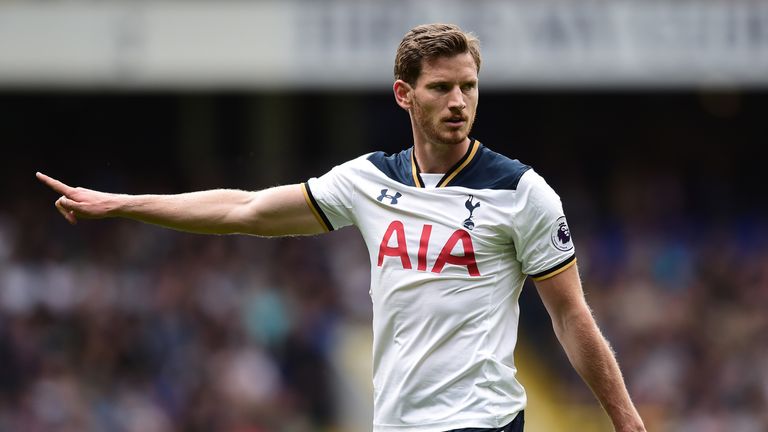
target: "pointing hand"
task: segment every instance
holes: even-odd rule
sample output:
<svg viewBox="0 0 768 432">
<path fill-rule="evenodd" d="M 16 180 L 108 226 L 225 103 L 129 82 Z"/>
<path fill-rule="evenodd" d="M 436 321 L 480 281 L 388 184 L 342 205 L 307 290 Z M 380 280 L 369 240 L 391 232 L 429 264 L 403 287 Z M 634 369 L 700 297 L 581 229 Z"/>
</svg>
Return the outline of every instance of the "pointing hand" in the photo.
<svg viewBox="0 0 768 432">
<path fill-rule="evenodd" d="M 106 193 L 78 187 L 72 187 L 37 171 L 36 177 L 43 183 L 62 195 L 55 203 L 56 207 L 66 220 L 71 224 L 77 224 L 77 218 L 100 218 L 108 216 L 110 211 L 115 208 L 114 194 Z"/>
</svg>

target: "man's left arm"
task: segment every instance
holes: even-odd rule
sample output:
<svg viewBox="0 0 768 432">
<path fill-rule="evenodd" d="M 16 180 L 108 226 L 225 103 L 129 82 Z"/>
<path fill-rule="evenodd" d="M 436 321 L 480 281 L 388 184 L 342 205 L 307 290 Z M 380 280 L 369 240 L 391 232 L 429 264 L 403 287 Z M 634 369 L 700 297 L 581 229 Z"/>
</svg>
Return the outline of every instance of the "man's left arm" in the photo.
<svg viewBox="0 0 768 432">
<path fill-rule="evenodd" d="M 539 294 L 551 318 L 555 333 L 570 362 L 598 399 L 611 419 L 616 432 L 646 431 L 640 415 L 631 400 L 613 351 L 599 329 L 584 297 L 577 266 L 573 265 L 566 270 L 550 278 L 535 282 Z"/>
</svg>

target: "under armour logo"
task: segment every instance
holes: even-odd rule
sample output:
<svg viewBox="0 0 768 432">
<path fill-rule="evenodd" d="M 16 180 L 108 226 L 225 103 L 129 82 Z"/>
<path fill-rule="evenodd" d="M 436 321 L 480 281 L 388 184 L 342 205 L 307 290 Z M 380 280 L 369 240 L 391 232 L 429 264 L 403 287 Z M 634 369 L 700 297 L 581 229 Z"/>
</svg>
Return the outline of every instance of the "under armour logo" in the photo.
<svg viewBox="0 0 768 432">
<path fill-rule="evenodd" d="M 469 217 L 463 221 L 463 225 L 466 229 L 471 230 L 476 226 L 472 220 L 474 210 L 480 206 L 480 202 L 475 203 L 473 202 L 474 196 L 469 194 L 469 199 L 465 203 L 465 207 L 469 212 Z"/>
<path fill-rule="evenodd" d="M 388 189 L 382 189 L 381 191 L 381 195 L 377 197 L 377 200 L 381 202 L 386 198 L 390 199 L 390 204 L 394 205 L 398 204 L 398 199 L 403 195 L 399 192 L 395 191 L 395 195 L 389 195 L 388 193 Z"/>
</svg>

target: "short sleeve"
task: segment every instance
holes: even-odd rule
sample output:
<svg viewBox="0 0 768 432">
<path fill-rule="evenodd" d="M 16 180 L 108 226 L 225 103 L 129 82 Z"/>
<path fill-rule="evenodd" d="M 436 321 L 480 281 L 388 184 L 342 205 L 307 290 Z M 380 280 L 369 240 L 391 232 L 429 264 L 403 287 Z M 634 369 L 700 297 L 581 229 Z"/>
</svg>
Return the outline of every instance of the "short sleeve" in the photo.
<svg viewBox="0 0 768 432">
<path fill-rule="evenodd" d="M 311 178 L 303 184 L 305 199 L 318 220 L 325 229 L 329 231 L 354 224 L 353 206 L 355 190 L 354 171 L 351 166 L 351 161 L 334 168 L 320 177 Z"/>
<path fill-rule="evenodd" d="M 560 198 L 541 176 L 532 170 L 528 170 L 521 178 L 517 191 L 524 201 L 524 205 L 513 221 L 513 237 L 517 254 L 517 259 L 521 262 L 523 272 L 538 281 L 551 277 L 563 271 L 575 263 L 575 252 L 573 240 L 564 213 Z"/>
</svg>

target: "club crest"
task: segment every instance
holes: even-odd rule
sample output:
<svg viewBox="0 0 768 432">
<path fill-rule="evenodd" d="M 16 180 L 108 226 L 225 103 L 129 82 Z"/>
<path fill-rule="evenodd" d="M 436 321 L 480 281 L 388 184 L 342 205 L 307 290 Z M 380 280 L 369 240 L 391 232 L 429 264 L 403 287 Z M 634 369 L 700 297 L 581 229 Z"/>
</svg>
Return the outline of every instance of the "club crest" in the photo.
<svg viewBox="0 0 768 432">
<path fill-rule="evenodd" d="M 474 196 L 470 194 L 468 199 L 465 203 L 465 208 L 469 211 L 469 215 L 463 222 L 463 227 L 470 231 L 474 229 L 475 225 L 472 219 L 474 210 L 480 207 L 480 202 L 474 203 Z"/>
</svg>

